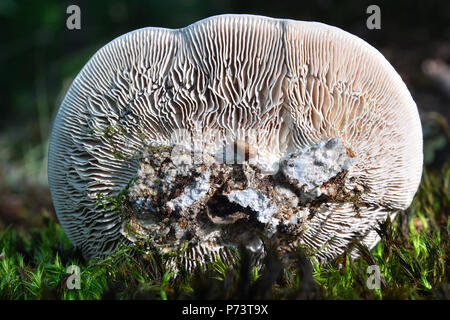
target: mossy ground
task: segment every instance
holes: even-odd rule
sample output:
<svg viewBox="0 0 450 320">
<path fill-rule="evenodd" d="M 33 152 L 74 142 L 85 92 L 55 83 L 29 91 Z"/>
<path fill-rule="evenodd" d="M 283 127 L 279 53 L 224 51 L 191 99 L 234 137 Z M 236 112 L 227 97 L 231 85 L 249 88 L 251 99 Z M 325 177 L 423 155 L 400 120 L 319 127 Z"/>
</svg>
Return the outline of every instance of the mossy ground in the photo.
<svg viewBox="0 0 450 320">
<path fill-rule="evenodd" d="M 448 261 L 449 257 L 450 168 L 446 164 L 441 172 L 424 172 L 421 185 L 410 208 L 398 216 L 392 224 L 389 220 L 378 228 L 382 241 L 371 251 L 357 242 L 353 243 L 361 251 L 361 258 L 352 261 L 346 254 L 325 267 L 310 263 L 300 247 L 294 265 L 288 267 L 283 265 L 275 252 L 276 243 L 266 242 L 268 252 L 260 270 L 251 264 L 248 253 L 243 250 L 238 251 L 239 261 L 235 268 L 228 268 L 222 262 L 208 263 L 206 270 L 199 270 L 193 274 L 187 274 L 182 267 L 176 276 L 166 268 L 165 257 L 156 253 L 144 259 L 139 253 L 140 248 L 121 247 L 115 254 L 105 258 L 85 261 L 77 250 L 71 246 L 60 225 L 51 218 L 45 217 L 45 228 L 20 231 L 8 227 L 0 235 L 0 299 L 7 299 L 256 299 L 449 299 L 450 293 Z M 369 265 L 378 265 L 381 274 L 380 289 L 369 289 L 367 281 L 370 274 L 366 272 Z M 67 270 L 70 265 L 80 266 L 80 289 L 68 289 L 67 281 L 71 275 Z"/>
</svg>

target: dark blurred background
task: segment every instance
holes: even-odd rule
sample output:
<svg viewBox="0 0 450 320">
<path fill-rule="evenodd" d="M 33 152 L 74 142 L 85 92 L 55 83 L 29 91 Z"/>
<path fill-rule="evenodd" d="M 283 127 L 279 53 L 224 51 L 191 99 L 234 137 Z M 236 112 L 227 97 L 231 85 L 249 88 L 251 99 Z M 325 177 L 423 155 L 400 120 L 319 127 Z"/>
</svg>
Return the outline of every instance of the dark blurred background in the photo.
<svg viewBox="0 0 450 320">
<path fill-rule="evenodd" d="M 339 27 L 362 38 L 382 52 L 398 72 L 406 83 L 419 108 L 423 126 L 425 163 L 429 170 L 439 169 L 449 160 L 450 148 L 449 106 L 450 98 L 450 0 L 405 1 L 335 1 L 331 0 L 309 1 L 216 0 L 210 1 L 195 0 L 131 1 L 120 0 L 106 1 L 29 1 L 0 0 L 0 64 L 1 68 L 0 89 L 0 232 L 9 225 L 19 229 L 26 229 L 32 226 L 40 226 L 43 216 L 54 216 L 47 180 L 47 159 L 48 139 L 53 119 L 61 101 L 71 82 L 90 57 L 102 46 L 120 35 L 138 28 L 153 26 L 172 28 L 182 27 L 209 16 L 227 13 L 244 13 L 299 20 L 317 21 Z M 381 10 L 381 30 L 369 30 L 366 26 L 367 15 L 366 10 L 370 4 L 377 4 Z M 67 7 L 74 4 L 81 8 L 81 30 L 70 30 L 66 29 Z"/>
</svg>

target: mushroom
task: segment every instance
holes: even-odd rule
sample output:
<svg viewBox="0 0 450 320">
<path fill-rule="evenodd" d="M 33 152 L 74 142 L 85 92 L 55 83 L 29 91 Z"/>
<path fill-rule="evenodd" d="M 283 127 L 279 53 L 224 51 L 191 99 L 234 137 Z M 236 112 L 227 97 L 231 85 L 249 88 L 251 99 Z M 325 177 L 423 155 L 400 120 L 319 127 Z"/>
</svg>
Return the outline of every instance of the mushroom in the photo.
<svg viewBox="0 0 450 320">
<path fill-rule="evenodd" d="M 69 239 L 88 258 L 112 252 L 120 242 L 148 240 L 163 251 L 176 250 L 188 244 L 187 256 L 199 258 L 217 253 L 225 260 L 231 259 L 230 249 L 242 243 L 255 253 L 264 254 L 260 235 L 277 238 L 284 254 L 300 243 L 309 248 L 321 264 L 341 255 L 356 238 L 371 248 L 380 240 L 375 230 L 379 223 L 409 207 L 420 182 L 423 162 L 421 125 L 416 105 L 402 80 L 382 54 L 361 39 L 337 28 L 319 23 L 278 19 L 248 15 L 223 15 L 209 18 L 177 30 L 148 27 L 127 33 L 101 48 L 88 62 L 74 80 L 61 105 L 54 122 L 50 140 L 48 170 L 50 188 L 57 216 Z"/>
</svg>

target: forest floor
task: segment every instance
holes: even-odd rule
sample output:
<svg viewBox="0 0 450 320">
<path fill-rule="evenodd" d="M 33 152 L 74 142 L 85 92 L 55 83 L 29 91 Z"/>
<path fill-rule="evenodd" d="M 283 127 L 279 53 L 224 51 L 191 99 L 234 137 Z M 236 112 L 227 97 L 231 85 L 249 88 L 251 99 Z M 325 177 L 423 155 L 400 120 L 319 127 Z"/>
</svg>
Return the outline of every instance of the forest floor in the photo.
<svg viewBox="0 0 450 320">
<path fill-rule="evenodd" d="M 450 168 L 446 163 L 440 171 L 429 172 L 425 169 L 419 189 L 411 206 L 392 222 L 388 221 L 378 227 L 378 231 L 382 239 L 372 251 L 355 241 L 361 257 L 353 260 L 346 254 L 325 266 L 320 266 L 307 258 L 304 250 L 299 248 L 294 264 L 284 265 L 276 252 L 276 243 L 266 242 L 267 254 L 260 268 L 251 264 L 248 253 L 244 250 L 237 251 L 237 265 L 227 266 L 219 260 L 207 264 L 206 269 L 191 273 L 184 272 L 182 265 L 176 273 L 167 267 L 167 257 L 155 252 L 151 254 L 139 254 L 140 248 L 121 247 L 115 254 L 105 258 L 85 261 L 77 250 L 72 246 L 54 216 L 44 209 L 36 213 L 33 227 L 23 224 L 16 228 L 5 226 L 5 220 L 0 220 L 0 229 L 5 231 L 0 234 L 0 299 L 450 299 L 450 291 L 448 262 L 450 255 L 449 238 L 450 224 L 447 216 L 450 211 Z M 79 267 L 80 285 L 76 290 L 76 282 L 71 277 L 74 271 L 72 265 Z M 380 275 L 378 284 L 374 279 L 378 269 Z M 26 210 L 38 210 L 31 207 Z"/>
</svg>

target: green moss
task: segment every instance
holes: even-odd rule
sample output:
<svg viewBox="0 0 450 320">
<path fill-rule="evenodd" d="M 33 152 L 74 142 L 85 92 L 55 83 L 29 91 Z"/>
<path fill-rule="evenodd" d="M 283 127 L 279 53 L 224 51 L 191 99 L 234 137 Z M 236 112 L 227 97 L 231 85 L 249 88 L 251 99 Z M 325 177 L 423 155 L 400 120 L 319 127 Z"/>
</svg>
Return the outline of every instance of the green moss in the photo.
<svg viewBox="0 0 450 320">
<path fill-rule="evenodd" d="M 25 234 L 8 227 L 0 236 L 0 284 L 0 299 L 125 299 L 144 298 L 153 299 L 196 298 L 222 299 L 235 298 L 263 298 L 284 299 L 303 298 L 352 299 L 421 299 L 448 298 L 449 221 L 447 216 L 450 211 L 450 170 L 447 165 L 440 172 L 434 173 L 425 170 L 420 188 L 410 208 L 398 216 L 394 222 L 387 221 L 380 226 L 378 231 L 383 240 L 371 251 L 361 243 L 353 242 L 362 255 L 354 261 L 346 254 L 325 266 L 311 264 L 300 247 L 294 264 L 288 267 L 283 266 L 276 252 L 276 243 L 266 242 L 268 253 L 259 269 L 250 262 L 248 253 L 242 249 L 237 252 L 238 264 L 232 269 L 218 259 L 213 262 L 207 262 L 206 267 L 193 273 L 186 273 L 180 265 L 177 274 L 167 268 L 167 261 L 182 261 L 178 258 L 183 252 L 164 254 L 155 250 L 148 252 L 148 244 L 133 246 L 121 245 L 113 255 L 85 262 L 76 249 L 72 248 L 60 225 L 47 218 L 44 229 L 34 229 Z M 99 204 L 115 211 L 123 206 L 126 188 L 113 197 L 99 197 Z M 71 289 L 67 288 L 67 281 L 70 276 L 66 269 L 72 264 L 80 267 L 81 289 Z M 381 276 L 379 289 L 369 289 L 367 285 L 368 276 L 367 267 L 377 265 Z"/>
</svg>

